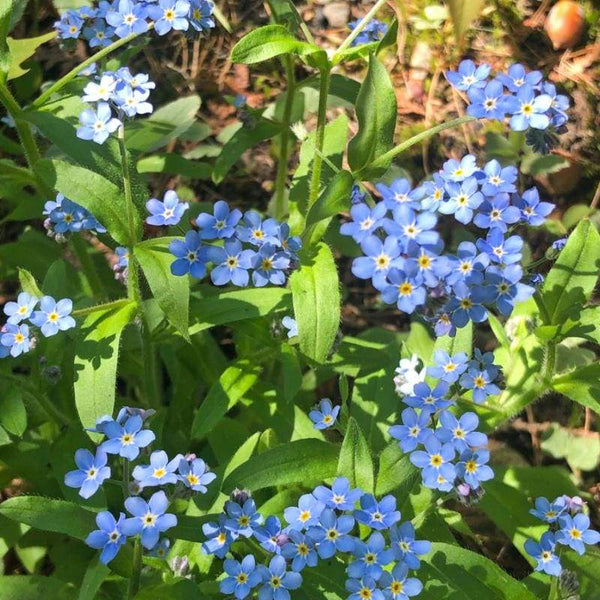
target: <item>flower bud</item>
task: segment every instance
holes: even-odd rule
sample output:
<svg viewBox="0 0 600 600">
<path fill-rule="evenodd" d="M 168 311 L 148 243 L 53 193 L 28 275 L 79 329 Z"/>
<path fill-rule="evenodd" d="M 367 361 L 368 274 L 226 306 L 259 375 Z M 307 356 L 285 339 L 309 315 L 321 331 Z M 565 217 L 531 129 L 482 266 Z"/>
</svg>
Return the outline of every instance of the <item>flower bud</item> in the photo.
<svg viewBox="0 0 600 600">
<path fill-rule="evenodd" d="M 251 493 L 247 490 L 241 490 L 237 488 L 231 492 L 230 496 L 230 500 L 235 503 L 239 504 L 241 507 L 249 499 L 251 498 Z"/>
</svg>

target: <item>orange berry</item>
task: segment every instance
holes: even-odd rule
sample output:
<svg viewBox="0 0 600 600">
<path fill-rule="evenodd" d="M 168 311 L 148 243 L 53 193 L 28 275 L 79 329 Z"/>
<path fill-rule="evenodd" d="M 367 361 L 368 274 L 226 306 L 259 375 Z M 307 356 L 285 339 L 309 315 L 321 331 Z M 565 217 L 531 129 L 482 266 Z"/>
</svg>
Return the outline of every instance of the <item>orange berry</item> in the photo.
<svg viewBox="0 0 600 600">
<path fill-rule="evenodd" d="M 579 3 L 571 0 L 561 0 L 550 10 L 545 23 L 545 29 L 548 36 L 552 42 L 555 50 L 574 47 L 581 40 L 585 25 L 584 13 L 583 9 Z"/>
</svg>

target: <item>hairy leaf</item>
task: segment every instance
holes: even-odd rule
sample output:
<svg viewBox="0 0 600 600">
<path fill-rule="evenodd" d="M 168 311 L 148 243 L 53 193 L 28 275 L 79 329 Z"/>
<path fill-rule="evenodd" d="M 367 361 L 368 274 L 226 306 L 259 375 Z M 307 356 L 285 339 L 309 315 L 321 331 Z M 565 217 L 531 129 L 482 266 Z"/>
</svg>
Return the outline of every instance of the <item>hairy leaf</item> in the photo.
<svg viewBox="0 0 600 600">
<path fill-rule="evenodd" d="M 357 487 L 368 493 L 374 493 L 374 480 L 373 463 L 367 441 L 356 420 L 352 416 L 348 421 L 346 432 L 340 452 L 338 464 L 338 475 L 345 477 L 349 480 L 352 487 Z"/>
</svg>

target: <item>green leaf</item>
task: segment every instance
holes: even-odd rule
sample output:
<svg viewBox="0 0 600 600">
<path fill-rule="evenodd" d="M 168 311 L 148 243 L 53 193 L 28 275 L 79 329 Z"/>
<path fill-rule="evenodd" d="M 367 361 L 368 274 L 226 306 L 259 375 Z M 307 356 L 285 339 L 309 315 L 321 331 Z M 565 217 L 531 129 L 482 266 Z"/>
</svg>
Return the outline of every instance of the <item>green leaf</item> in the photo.
<svg viewBox="0 0 600 600">
<path fill-rule="evenodd" d="M 176 140 L 194 124 L 196 116 L 201 104 L 200 96 L 193 95 L 178 99 L 157 109 L 149 118 L 132 122 L 126 129 L 126 145 L 128 149 L 141 152 L 151 152 L 166 145 L 173 140 Z"/>
<path fill-rule="evenodd" d="M 207 435 L 227 412 L 236 405 L 257 381 L 261 370 L 259 366 L 251 364 L 247 359 L 241 359 L 226 369 L 218 380 L 211 388 L 196 413 L 192 427 L 191 435 L 195 439 L 199 439 Z"/>
<path fill-rule="evenodd" d="M 600 414 L 600 363 L 596 363 L 575 370 L 566 374 L 553 378 L 552 383 L 552 388 L 556 391 L 566 396 L 585 407 L 592 409 L 596 413 Z"/>
<path fill-rule="evenodd" d="M 199 589 L 198 585 L 190 580 L 178 578 L 165 583 L 146 586 L 135 596 L 135 600 L 205 600 L 222 597 L 218 593 L 218 587 L 213 594 Z"/>
<path fill-rule="evenodd" d="M 37 37 L 22 39 L 15 39 L 8 37 L 6 41 L 10 52 L 10 65 L 7 80 L 15 79 L 27 73 L 30 69 L 21 67 L 22 63 L 34 55 L 38 47 L 52 39 L 56 36 L 56 32 L 53 31 Z"/>
<path fill-rule="evenodd" d="M 418 469 L 410 462 L 408 454 L 404 454 L 398 446 L 397 442 L 393 441 L 385 448 L 381 454 L 379 462 L 379 469 L 376 484 L 376 493 L 378 496 L 387 494 L 391 492 L 395 492 L 397 496 L 402 498 L 407 496 L 410 491 L 421 478 L 420 470 Z"/>
<path fill-rule="evenodd" d="M 0 397 L 0 424 L 10 433 L 19 437 L 25 432 L 27 425 L 27 415 L 20 390 L 14 387 L 5 390 Z"/>
<path fill-rule="evenodd" d="M 375 56 L 371 55 L 368 71 L 357 99 L 356 114 L 359 125 L 359 132 L 350 142 L 348 148 L 348 162 L 353 171 L 361 171 L 360 179 L 365 179 L 383 174 L 389 165 L 382 165 L 376 169 L 368 169 L 370 163 L 393 147 L 394 133 L 397 115 L 397 102 L 392 83 L 386 68 Z"/>
<path fill-rule="evenodd" d="M 340 312 L 340 299 L 338 275 L 334 259 L 330 249 L 325 243 L 318 243 L 314 249 L 314 253 L 309 253 L 309 249 L 301 251 L 301 267 L 290 276 L 290 286 L 292 293 L 295 317 L 297 321 L 300 350 L 311 359 L 319 363 L 325 362 L 334 342 L 339 328 Z"/>
<path fill-rule="evenodd" d="M 457 39 L 460 43 L 464 35 L 471 25 L 481 14 L 485 5 L 485 0 L 447 0 L 448 7 L 454 27 L 454 32 Z"/>
<path fill-rule="evenodd" d="M 567 243 L 549 273 L 544 283 L 542 294 L 542 299 L 548 314 L 546 325 L 561 324 L 574 309 L 588 301 L 595 287 L 600 269 L 600 235 L 592 222 L 586 219 L 581 221 L 569 237 Z M 542 314 L 543 318 L 547 316 Z"/>
<path fill-rule="evenodd" d="M 600 440 L 595 437 L 591 437 L 574 433 L 563 427 L 559 423 L 554 423 L 550 427 L 544 434 L 541 444 L 542 449 L 553 457 L 559 459 L 566 459 L 571 469 L 576 470 L 590 471 L 596 468 L 599 462 L 600 456 Z"/>
<path fill-rule="evenodd" d="M 338 446 L 315 439 L 307 439 L 286 443 L 251 458 L 232 472 L 224 481 L 223 490 L 226 492 L 236 487 L 249 489 L 253 491 L 274 486 L 298 483 L 309 486 L 335 476 L 337 471 L 338 453 Z"/>
<path fill-rule="evenodd" d="M 50 160 L 42 159 L 36 165 L 35 170 L 49 186 L 89 210 L 108 231 L 111 236 L 119 243 L 126 246 L 142 238 L 142 221 L 138 211 L 134 209 L 134 218 L 135 240 L 131 240 L 127 218 L 127 214 L 124 194 L 118 186 L 96 173 L 61 160 Z"/>
<path fill-rule="evenodd" d="M 44 295 L 37 283 L 34 277 L 30 272 L 25 269 L 19 267 L 18 270 L 19 282 L 23 291 L 28 293 L 33 296 L 40 298 Z"/>
<path fill-rule="evenodd" d="M 419 573 L 426 582 L 422 596 L 428 600 L 449 600 L 453 599 L 472 600 L 534 600 L 538 600 L 522 583 L 514 579 L 502 570 L 498 565 L 481 555 L 457 546 L 439 542 L 434 542 L 430 553 L 421 559 L 421 569 Z"/>
<path fill-rule="evenodd" d="M 451 337 L 447 335 L 438 337 L 435 343 L 434 350 L 442 350 L 446 352 L 451 356 L 461 352 L 465 352 L 469 358 L 472 352 L 473 330 L 473 324 L 470 320 L 464 328 L 457 328 L 455 337 Z"/>
<path fill-rule="evenodd" d="M 94 600 L 103 582 L 110 572 L 110 569 L 105 565 L 101 563 L 98 557 L 90 562 L 80 586 L 79 593 L 77 600 Z"/>
<path fill-rule="evenodd" d="M 7 36 L 10 30 L 11 20 L 11 14 L 14 9 L 14 0 L 0 0 L 0 83 L 4 83 L 6 80 L 8 72 L 10 68 L 10 54 L 7 42 Z"/>
<path fill-rule="evenodd" d="M 137 308 L 135 302 L 130 301 L 116 307 L 94 312 L 87 317 L 81 328 L 81 336 L 76 343 L 74 364 L 75 374 L 74 388 L 76 407 L 83 427 L 93 427 L 100 416 L 112 414 L 114 406 L 119 345 L 122 330 L 135 316 Z"/>
<path fill-rule="evenodd" d="M 74 600 L 75 596 L 75 592 L 72 587 L 54 577 L 34 575 L 14 575 L 10 576 L 0 576 L 0 598 L 3 600 L 40 600 L 40 598 L 45 598 L 49 600 Z"/>
<path fill-rule="evenodd" d="M 165 173 L 184 176 L 196 179 L 210 179 L 213 167 L 208 163 L 196 161 L 184 158 L 177 154 L 163 153 L 145 157 L 139 160 L 137 164 L 137 169 L 139 173 Z"/>
<path fill-rule="evenodd" d="M 286 402 L 291 402 L 300 390 L 302 383 L 302 373 L 299 361 L 295 351 L 290 345 L 284 344 L 281 348 L 281 354 L 283 390 L 283 397 Z"/>
<path fill-rule="evenodd" d="M 301 56 L 317 53 L 324 53 L 321 49 L 314 45 L 298 40 L 284 27 L 280 25 L 267 25 L 251 31 L 240 40 L 233 48 L 231 54 L 231 59 L 234 63 L 253 64 L 260 62 L 285 54 L 295 54 Z"/>
<path fill-rule="evenodd" d="M 280 133 L 281 129 L 280 125 L 269 121 L 261 120 L 252 128 L 240 127 L 227 142 L 223 147 L 219 156 L 215 162 L 212 176 L 214 183 L 220 183 L 229 171 L 245 151 L 251 148 L 260 142 L 274 137 Z"/>
<path fill-rule="evenodd" d="M 219 292 L 203 298 L 191 297 L 190 316 L 191 323 L 189 331 L 190 336 L 215 326 L 264 316 L 276 312 L 291 310 L 291 295 L 289 290 L 278 287 L 271 287 Z"/>
<path fill-rule="evenodd" d="M 177 238 L 164 237 L 141 242 L 134 247 L 134 254 L 142 269 L 153 294 L 170 323 L 182 334 L 184 338 L 189 339 L 188 333 L 189 323 L 189 283 L 186 277 L 175 276 L 171 273 L 170 266 L 174 259 L 168 248 L 169 242 Z"/>
<path fill-rule="evenodd" d="M 570 162 L 565 158 L 556 154 L 540 155 L 533 153 L 525 156 L 521 164 L 521 172 L 537 177 L 550 174 L 561 171 L 570 165 Z"/>
<path fill-rule="evenodd" d="M 356 420 L 352 417 L 349 417 L 345 436 L 341 447 L 338 464 L 338 475 L 345 477 L 349 480 L 352 487 L 357 487 L 368 493 L 374 493 L 374 480 L 373 463 L 367 441 Z"/>
</svg>

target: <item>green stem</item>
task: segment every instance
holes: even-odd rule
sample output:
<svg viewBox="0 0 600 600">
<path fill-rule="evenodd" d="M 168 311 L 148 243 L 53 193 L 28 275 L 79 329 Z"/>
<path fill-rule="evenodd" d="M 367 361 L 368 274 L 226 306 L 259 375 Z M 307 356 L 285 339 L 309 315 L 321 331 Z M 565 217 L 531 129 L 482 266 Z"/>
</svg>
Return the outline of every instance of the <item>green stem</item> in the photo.
<svg viewBox="0 0 600 600">
<path fill-rule="evenodd" d="M 135 208 L 133 202 L 133 198 L 131 184 L 131 179 L 125 143 L 125 134 L 124 125 L 121 125 L 118 130 L 118 139 L 120 151 L 123 177 L 126 206 L 126 213 L 128 224 L 130 249 L 132 250 L 136 240 L 135 224 L 134 219 L 134 212 Z M 131 251 L 130 256 L 134 253 Z"/>
<path fill-rule="evenodd" d="M 549 593 L 548 600 L 559 600 L 560 596 L 559 595 L 559 578 L 554 576 L 551 576 L 551 580 L 550 589 Z"/>
<path fill-rule="evenodd" d="M 389 161 L 399 154 L 405 151 L 411 147 L 445 130 L 459 127 L 465 123 L 475 120 L 472 116 L 464 116 L 448 122 L 435 126 L 412 137 L 385 153 L 378 158 L 369 165 L 369 169 L 380 167 L 385 167 Z M 356 175 L 360 175 L 359 171 Z"/>
<path fill-rule="evenodd" d="M 285 187 L 288 169 L 289 152 L 290 122 L 294 99 L 295 87 L 295 77 L 293 65 L 293 61 L 290 55 L 286 55 L 283 60 L 286 74 L 287 83 L 287 87 L 282 124 L 282 132 L 280 138 L 280 153 L 276 181 L 276 185 L 274 215 L 277 220 L 282 220 L 285 215 L 286 211 Z"/>
<path fill-rule="evenodd" d="M 322 165 L 323 161 L 322 156 L 324 141 L 326 121 L 326 115 L 328 98 L 330 81 L 330 70 L 327 68 L 320 71 L 321 79 L 320 78 L 319 99 L 317 122 L 317 127 L 315 139 L 315 154 L 313 159 L 311 183 L 310 188 L 308 204 L 308 209 L 315 203 L 318 197 L 320 188 Z"/>
<path fill-rule="evenodd" d="M 544 381 L 549 385 L 552 379 L 554 373 L 556 362 L 556 345 L 553 341 L 549 341 L 545 348 L 544 355 L 543 368 L 542 370 Z"/>
<path fill-rule="evenodd" d="M 129 582 L 127 596 L 127 600 L 132 600 L 137 594 L 140 588 L 142 561 L 142 548 L 139 536 L 136 536 L 134 543 L 133 559 L 132 564 L 132 573 Z"/>
<path fill-rule="evenodd" d="M 127 458 L 123 458 L 123 476 L 122 484 L 124 499 L 127 499 L 130 495 L 129 487 L 130 479 L 130 463 Z"/>
<path fill-rule="evenodd" d="M 93 295 L 97 299 L 101 299 L 105 297 L 104 288 L 100 279 L 95 265 L 88 252 L 87 244 L 80 234 L 75 233 L 70 238 L 73 248 L 78 258 Z"/>
<path fill-rule="evenodd" d="M 33 108 L 38 108 L 44 104 L 52 95 L 59 91 L 79 74 L 83 70 L 93 63 L 98 61 L 118 49 L 135 39 L 139 34 L 132 34 L 114 42 L 110 45 L 102 49 L 81 63 L 53 84 L 36 99 L 32 104 Z"/>
<path fill-rule="evenodd" d="M 339 58 L 340 54 L 346 50 L 375 16 L 380 9 L 386 4 L 388 0 L 378 0 L 376 3 L 360 22 L 357 25 L 353 31 L 349 34 L 336 51 L 331 60 L 334 65 Z"/>
</svg>

